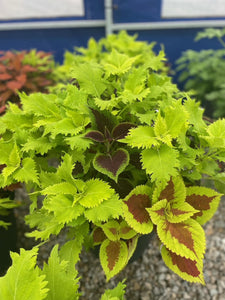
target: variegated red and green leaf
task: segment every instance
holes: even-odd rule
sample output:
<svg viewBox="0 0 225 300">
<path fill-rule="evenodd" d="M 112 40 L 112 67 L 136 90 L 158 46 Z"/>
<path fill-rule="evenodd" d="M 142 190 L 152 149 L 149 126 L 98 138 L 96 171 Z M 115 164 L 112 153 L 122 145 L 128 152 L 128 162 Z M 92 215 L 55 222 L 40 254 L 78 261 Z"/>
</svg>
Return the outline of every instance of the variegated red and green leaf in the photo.
<svg viewBox="0 0 225 300">
<path fill-rule="evenodd" d="M 137 232 L 130 227 L 127 223 L 127 222 L 123 220 L 120 224 L 120 238 L 127 240 L 132 239 L 136 234 L 137 236 Z"/>
<path fill-rule="evenodd" d="M 101 264 L 106 276 L 107 280 L 107 281 L 111 278 L 117 274 L 124 268 L 127 263 L 128 259 L 128 248 L 126 242 L 122 241 L 111 241 L 107 239 L 101 244 L 100 251 L 100 260 Z"/>
<path fill-rule="evenodd" d="M 126 242 L 128 249 L 128 262 L 129 260 L 132 256 L 137 246 L 138 239 L 139 235 L 137 235 L 132 238 L 133 239 L 126 240 Z"/>
<path fill-rule="evenodd" d="M 157 232 L 158 236 L 161 241 L 168 249 L 177 254 L 191 260 L 202 259 L 205 251 L 206 244 L 204 231 L 200 224 L 191 218 L 181 223 L 171 223 L 166 220 L 164 222 L 163 220 L 157 224 Z"/>
<path fill-rule="evenodd" d="M 120 238 L 120 225 L 116 220 L 112 220 L 105 223 L 101 226 L 103 231 L 109 240 L 114 241 L 118 241 Z"/>
<path fill-rule="evenodd" d="M 123 172 L 129 163 L 129 154 L 126 150 L 121 148 L 122 149 L 117 149 L 112 155 L 108 154 L 97 154 L 94 159 L 93 161 L 93 165 L 95 169 L 103 174 L 107 175 L 107 176 L 116 181 L 117 181 L 119 174 Z"/>
<path fill-rule="evenodd" d="M 186 202 L 190 204 L 193 208 L 194 208 L 199 211 L 193 215 L 192 218 L 196 220 L 198 223 L 202 225 L 212 218 L 217 209 L 222 195 L 212 189 L 204 187 L 200 187 L 196 186 L 194 187 L 188 187 L 187 190 Z"/>
<path fill-rule="evenodd" d="M 136 188 L 132 190 L 124 200 L 123 205 L 123 214 L 126 221 L 132 229 L 133 228 L 136 232 L 144 234 L 150 233 L 153 229 L 153 224 L 151 220 L 148 212 L 147 209 L 151 207 L 151 199 L 150 201 L 151 189 L 147 186 L 137 186 Z"/>
<path fill-rule="evenodd" d="M 205 284 L 203 274 L 203 261 L 202 259 L 194 260 L 188 259 L 184 257 L 178 255 L 167 249 L 164 245 L 161 250 L 162 257 L 164 261 L 168 268 L 169 268 L 183 279 L 190 282 Z"/>
<path fill-rule="evenodd" d="M 101 230 L 103 229 L 99 227 L 95 227 L 92 233 L 93 239 L 93 243 L 94 245 L 98 245 L 100 244 L 107 238 L 103 230 Z"/>
<path fill-rule="evenodd" d="M 172 203 L 174 202 L 169 202 L 165 199 L 163 199 L 154 204 L 151 208 L 147 209 L 150 215 L 152 222 L 156 225 L 162 221 L 167 221 L 171 223 L 180 223 L 188 219 L 192 216 L 198 211 L 192 207 L 192 206 L 185 202 L 178 202 Z"/>
<path fill-rule="evenodd" d="M 184 201 L 186 196 L 186 191 L 184 183 L 181 177 L 177 176 L 178 177 L 171 177 L 169 181 L 166 184 L 162 182 L 162 183 L 157 185 L 153 193 L 152 205 L 158 201 L 163 199 L 167 199 L 167 201 L 177 202 Z"/>
</svg>

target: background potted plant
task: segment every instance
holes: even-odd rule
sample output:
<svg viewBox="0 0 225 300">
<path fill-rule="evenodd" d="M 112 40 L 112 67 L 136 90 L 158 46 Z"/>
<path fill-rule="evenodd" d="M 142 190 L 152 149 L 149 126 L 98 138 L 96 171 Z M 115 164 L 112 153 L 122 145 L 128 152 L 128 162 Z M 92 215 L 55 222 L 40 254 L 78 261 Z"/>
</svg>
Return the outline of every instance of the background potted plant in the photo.
<svg viewBox="0 0 225 300">
<path fill-rule="evenodd" d="M 114 49 L 108 53 L 105 49 L 100 62 L 74 55 L 70 72 L 72 83 L 54 88 L 51 94 L 38 93 L 29 95 L 21 94 L 21 109 L 11 103 L 9 110 L 0 120 L 1 130 L 0 153 L 10 153 L 7 157 L 0 157 L 0 163 L 6 165 L 0 177 L 1 187 L 18 182 L 24 182 L 30 194 L 31 203 L 30 212 L 25 219 L 31 228 L 37 228 L 28 235 L 42 241 L 47 241 L 66 227 L 68 231 L 68 241 L 61 247 L 59 255 L 61 260 L 67 261 L 72 269 L 83 246 L 100 245 L 100 261 L 108 281 L 125 267 L 135 250 L 139 237 L 155 231 L 159 239 L 162 257 L 166 265 L 185 280 L 204 284 L 203 271 L 203 260 L 205 248 L 205 235 L 202 225 L 212 217 L 218 206 L 221 195 L 218 191 L 201 185 L 202 177 L 217 183 L 217 187 L 224 188 L 224 174 L 218 166 L 218 161 L 223 162 L 225 157 L 224 145 L 225 119 L 208 124 L 203 119 L 203 109 L 186 93 L 181 93 L 164 71 L 165 56 L 163 50 L 157 55 L 151 52 L 148 60 L 141 61 L 142 54 L 129 56 Z"/>
<path fill-rule="evenodd" d="M 48 91 L 48 87 L 54 85 L 56 80 L 53 71 L 55 68 L 55 64 L 52 54 L 42 51 L 37 51 L 34 49 L 29 51 L 1 51 L 0 54 L 0 112 L 2 115 L 5 111 L 7 102 L 10 101 L 19 105 L 20 105 L 20 99 L 18 93 L 19 92 L 23 91 L 29 94 L 33 92 L 42 92 L 44 93 Z"/>
<path fill-rule="evenodd" d="M 223 40 L 225 33 L 225 29 L 208 28 L 198 33 L 195 39 L 197 41 L 206 38 L 210 39 L 217 38 L 222 48 L 216 49 L 204 49 L 200 51 L 189 50 L 185 51 L 177 61 L 178 66 L 177 70 L 179 73 L 179 78 L 180 82 L 183 82 L 185 90 L 193 90 L 196 98 L 200 101 L 205 109 L 205 114 L 210 117 L 214 118 L 223 117 L 225 116 L 225 100 L 224 96 L 225 88 L 224 78 L 225 72 L 225 44 Z"/>
</svg>

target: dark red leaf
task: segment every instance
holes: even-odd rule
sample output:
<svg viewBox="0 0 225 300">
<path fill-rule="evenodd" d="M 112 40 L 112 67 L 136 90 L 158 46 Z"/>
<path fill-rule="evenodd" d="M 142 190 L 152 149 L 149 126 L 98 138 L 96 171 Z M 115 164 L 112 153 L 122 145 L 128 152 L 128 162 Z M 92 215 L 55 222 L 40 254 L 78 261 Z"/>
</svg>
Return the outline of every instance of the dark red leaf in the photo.
<svg viewBox="0 0 225 300">
<path fill-rule="evenodd" d="M 103 134 L 99 131 L 92 131 L 88 132 L 85 136 L 87 138 L 89 138 L 97 142 L 104 142 L 105 140 L 105 138 Z"/>
<path fill-rule="evenodd" d="M 130 129 L 136 127 L 136 125 L 131 123 L 125 122 L 123 123 L 121 123 L 115 127 L 114 128 L 112 132 L 112 134 L 113 138 L 117 140 L 117 139 L 121 139 L 125 138 L 125 137 L 128 133 Z"/>
<path fill-rule="evenodd" d="M 115 178 L 119 170 L 129 159 L 127 152 L 126 153 L 123 149 L 119 149 L 112 155 L 107 155 L 101 154 L 96 157 L 96 163 L 100 168 L 104 169 L 108 172 L 112 173 Z"/>
</svg>

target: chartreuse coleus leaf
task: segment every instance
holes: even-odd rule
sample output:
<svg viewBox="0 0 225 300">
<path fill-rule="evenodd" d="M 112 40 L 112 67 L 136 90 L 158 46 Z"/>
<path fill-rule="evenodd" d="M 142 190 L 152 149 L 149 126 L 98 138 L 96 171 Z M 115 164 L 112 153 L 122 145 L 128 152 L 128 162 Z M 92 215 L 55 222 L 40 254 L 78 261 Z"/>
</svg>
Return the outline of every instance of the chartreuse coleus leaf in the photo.
<svg viewBox="0 0 225 300">
<path fill-rule="evenodd" d="M 75 136 L 65 138 L 65 142 L 69 145 L 72 150 L 76 149 L 79 150 L 84 151 L 88 149 L 93 142 L 89 139 L 85 139 L 85 135 L 84 134 L 80 134 Z"/>
<path fill-rule="evenodd" d="M 106 238 L 101 245 L 100 250 L 100 260 L 101 264 L 106 276 L 107 280 L 107 281 L 118 273 L 123 269 L 127 262 L 128 256 L 128 250 L 127 246 L 125 242 L 120 240 L 118 241 L 111 241 L 107 239 Z"/>
<path fill-rule="evenodd" d="M 43 195 L 49 195 L 66 194 L 70 194 L 75 195 L 77 193 L 77 189 L 75 185 L 68 182 L 61 182 L 53 185 L 51 185 L 42 190 L 41 193 Z"/>
<path fill-rule="evenodd" d="M 30 181 L 37 183 L 39 182 L 38 178 L 38 174 L 35 161 L 31 158 L 29 157 L 27 157 L 22 160 L 22 167 L 14 172 L 14 177 L 17 181 L 22 182 L 28 183 Z"/>
<path fill-rule="evenodd" d="M 61 300 L 59 299 L 68 300 L 78 300 L 79 298 L 78 288 L 79 288 L 77 276 L 78 272 L 73 267 L 73 270 L 69 267 L 70 261 L 61 260 L 58 253 L 58 245 L 55 245 L 51 252 L 50 256 L 48 260 L 48 264 L 44 263 L 43 269 L 41 273 L 46 276 L 45 278 L 48 283 L 46 287 L 50 290 L 47 295 L 46 300 Z"/>
<path fill-rule="evenodd" d="M 114 193 L 114 190 L 110 187 L 108 183 L 98 179 L 91 179 L 85 183 L 85 186 L 83 192 L 80 196 L 80 198 L 79 203 L 83 206 L 87 208 L 90 208 L 98 206 L 99 204 L 108 199 L 111 198 Z"/>
<path fill-rule="evenodd" d="M 100 66 L 100 65 L 90 61 L 88 62 L 77 65 L 74 65 L 72 70 L 71 75 L 78 80 L 79 85 L 82 91 L 84 90 L 87 93 L 100 98 L 101 95 L 107 87 L 106 82 L 103 77 L 104 72 Z"/>
<path fill-rule="evenodd" d="M 33 150 L 37 153 L 39 153 L 42 155 L 48 152 L 48 151 L 56 146 L 56 142 L 52 140 L 49 139 L 49 137 L 43 136 L 42 136 L 38 138 L 33 137 L 29 137 L 27 141 L 23 146 L 22 150 L 26 152 Z"/>
<path fill-rule="evenodd" d="M 93 161 L 93 165 L 96 170 L 106 175 L 112 179 L 116 181 L 117 181 L 119 174 L 123 172 L 129 163 L 129 154 L 127 150 L 120 148 L 115 151 L 112 155 L 110 154 L 102 154 L 100 153 L 96 155 Z"/>
<path fill-rule="evenodd" d="M 121 239 L 125 239 L 128 240 L 134 237 L 137 233 L 123 220 L 123 221 L 119 223 L 119 222 L 115 220 L 111 220 L 106 223 L 104 223 L 101 227 L 107 238 L 112 241 L 116 241 Z"/>
<path fill-rule="evenodd" d="M 72 195 L 65 195 L 61 194 L 57 195 L 49 196 L 44 200 L 44 208 L 50 213 L 54 213 L 55 218 L 58 223 L 63 224 L 68 223 L 82 215 L 85 209 L 85 208 L 78 203 L 77 202 L 74 206 L 74 198 L 70 196 Z"/>
<path fill-rule="evenodd" d="M 9 153 L 8 154 L 8 158 L 6 162 L 7 165 L 6 166 L 2 171 L 2 174 L 4 178 L 4 179 L 6 183 L 7 178 L 16 170 L 20 167 L 20 153 L 18 148 L 16 144 L 16 142 L 13 146 L 13 147 Z"/>
<path fill-rule="evenodd" d="M 31 300 L 29 299 L 36 300 L 46 299 L 48 288 L 46 288 L 47 282 L 44 275 L 40 274 L 40 270 L 37 268 L 35 268 L 37 256 L 38 248 L 34 248 L 31 250 L 26 251 L 23 249 L 20 250 L 20 255 L 17 253 L 11 253 L 13 263 L 5 276 L 0 278 L 0 299 L 15 300 Z"/>
<path fill-rule="evenodd" d="M 210 220 L 216 211 L 218 207 L 222 194 L 220 194 L 214 190 L 209 188 L 203 187 L 194 186 L 192 187 L 187 187 L 187 191 L 186 202 L 190 204 L 191 206 L 197 210 L 199 210 L 191 217 L 195 220 L 200 224 L 203 225 L 209 220 Z"/>
<path fill-rule="evenodd" d="M 203 260 L 199 259 L 191 260 L 176 254 L 173 252 L 169 250 L 163 245 L 161 249 L 161 254 L 164 261 L 168 268 L 169 268 L 178 275 L 185 280 L 192 282 L 198 283 L 205 284 L 203 274 Z"/>
<path fill-rule="evenodd" d="M 160 143 L 156 138 L 153 127 L 149 126 L 138 126 L 137 128 L 133 128 L 129 130 L 129 134 L 123 139 L 120 140 L 120 142 L 124 142 L 133 147 L 142 148 L 150 148 L 153 146 L 158 146 Z"/>
<path fill-rule="evenodd" d="M 138 68 L 133 68 L 126 81 L 124 86 L 124 90 L 121 93 L 119 98 L 120 98 L 122 102 L 126 104 L 134 102 L 138 99 L 140 101 L 147 97 L 150 92 L 150 88 L 146 88 L 145 82 L 146 78 L 146 73 L 147 71 L 145 66 L 141 67 L 141 66 Z"/>
<path fill-rule="evenodd" d="M 150 201 L 151 190 L 149 187 L 145 186 L 138 186 L 130 192 L 123 201 L 123 214 L 124 218 L 131 228 L 133 228 L 136 232 L 144 234 L 150 233 L 153 229 L 153 224 L 151 220 L 148 212 L 146 209 L 151 207 L 151 199 Z"/>
<path fill-rule="evenodd" d="M 38 229 L 26 234 L 29 237 L 33 237 L 37 240 L 39 239 L 44 240 L 48 240 L 51 234 L 56 235 L 59 233 L 64 226 L 64 224 L 58 222 L 53 213 L 49 213 L 46 209 L 42 209 L 38 211 L 35 211 L 25 217 L 26 223 L 32 228 L 36 227 Z"/>
<path fill-rule="evenodd" d="M 154 181 L 161 182 L 159 181 L 164 181 L 165 182 L 169 180 L 171 176 L 176 176 L 178 172 L 179 164 L 178 154 L 177 150 L 174 149 L 165 144 L 164 144 L 159 147 L 154 147 L 150 149 L 146 149 L 142 151 L 141 156 L 141 161 L 143 165 L 143 168 L 146 169 L 147 174 L 151 175 L 151 180 Z"/>
<path fill-rule="evenodd" d="M 117 219 L 122 215 L 122 200 L 120 200 L 117 194 L 112 195 L 109 199 L 108 199 L 104 201 L 97 206 L 92 208 L 86 209 L 84 213 L 85 217 L 91 222 L 96 223 L 101 221 L 102 222 L 108 221 L 110 218 Z"/>
<path fill-rule="evenodd" d="M 165 116 L 165 120 L 166 126 L 170 136 L 173 138 L 177 138 L 184 130 L 188 125 L 189 114 L 188 113 L 184 108 L 180 100 L 178 101 L 179 100 L 172 102 L 172 105 L 166 107 L 164 111 Z"/>
<path fill-rule="evenodd" d="M 119 282 L 117 286 L 113 289 L 109 289 L 105 291 L 105 293 L 101 296 L 101 300 L 125 300 L 124 296 L 125 292 L 126 284 L 124 284 L 124 280 L 123 282 Z"/>
<path fill-rule="evenodd" d="M 205 132 L 205 131 L 207 127 L 203 119 L 203 114 L 204 110 L 203 109 L 200 105 L 200 102 L 197 102 L 193 99 L 187 94 L 185 94 L 186 101 L 185 99 L 183 106 L 188 113 L 188 120 L 190 124 L 194 125 L 193 128 L 194 131 L 201 132 L 201 133 Z"/>
<path fill-rule="evenodd" d="M 172 146 L 171 141 L 172 141 L 172 137 L 167 127 L 166 120 L 161 116 L 160 112 L 159 112 L 156 119 L 154 126 L 154 132 L 157 140 L 158 140 L 166 144 L 171 147 Z"/>
<path fill-rule="evenodd" d="M 224 148 L 225 146 L 225 119 L 220 119 L 211 124 L 207 127 L 207 137 L 206 135 L 202 136 L 208 142 L 212 148 Z"/>
<path fill-rule="evenodd" d="M 138 58 L 139 56 L 130 57 L 125 54 L 120 53 L 114 49 L 113 49 L 111 53 L 107 56 L 106 63 L 104 64 L 104 68 L 106 71 L 106 75 L 109 76 L 110 74 L 117 75 L 121 75 L 129 71 L 131 68 L 133 64 Z"/>
<path fill-rule="evenodd" d="M 20 95 L 21 101 L 23 105 L 23 110 L 27 112 L 28 113 L 33 113 L 34 115 L 43 116 L 60 118 L 60 108 L 56 105 L 57 95 L 53 94 L 36 93 L 28 95 L 24 94 L 26 93 L 21 93 Z"/>
</svg>

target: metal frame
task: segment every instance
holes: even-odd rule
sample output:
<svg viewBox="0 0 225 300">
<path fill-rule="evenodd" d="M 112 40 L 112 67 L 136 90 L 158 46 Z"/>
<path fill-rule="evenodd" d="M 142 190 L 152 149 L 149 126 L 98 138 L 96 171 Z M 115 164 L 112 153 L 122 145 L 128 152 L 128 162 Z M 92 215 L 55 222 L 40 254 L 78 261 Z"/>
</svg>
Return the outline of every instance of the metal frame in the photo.
<svg viewBox="0 0 225 300">
<path fill-rule="evenodd" d="M 20 30 L 41 29 L 74 28 L 84 28 L 101 27 L 105 27 L 106 36 L 114 32 L 112 31 L 127 30 L 142 30 L 179 29 L 190 28 L 213 27 L 225 27 L 225 20 L 207 20 L 175 21 L 153 22 L 144 22 L 122 23 L 113 23 L 113 0 L 104 0 L 105 10 L 105 20 L 85 20 L 63 21 L 45 21 L 23 22 L 0 23 L 0 31 L 11 30 Z"/>
</svg>

